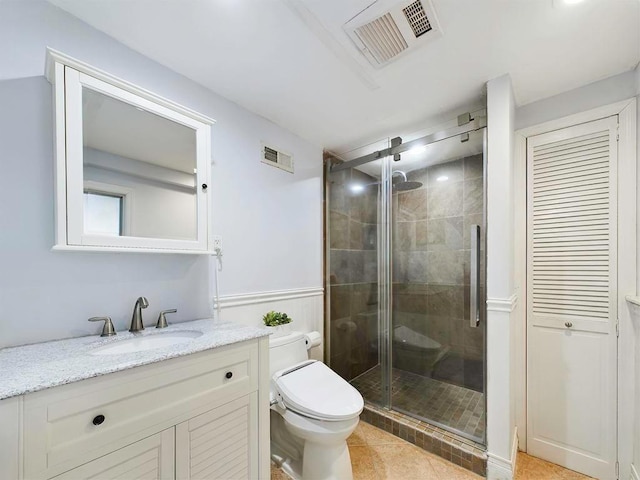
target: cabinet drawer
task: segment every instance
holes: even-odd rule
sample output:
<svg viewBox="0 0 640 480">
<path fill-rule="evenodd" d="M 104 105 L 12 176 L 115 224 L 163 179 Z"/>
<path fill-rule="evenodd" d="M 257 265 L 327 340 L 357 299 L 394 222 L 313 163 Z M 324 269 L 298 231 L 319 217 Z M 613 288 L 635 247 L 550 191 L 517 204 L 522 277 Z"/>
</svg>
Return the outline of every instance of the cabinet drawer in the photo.
<svg viewBox="0 0 640 480">
<path fill-rule="evenodd" d="M 247 342 L 240 345 L 226 347 L 166 361 L 60 387 L 26 396 L 24 402 L 24 432 L 25 478 L 51 477 L 102 455 L 146 437 L 210 409 L 258 389 L 258 342 Z"/>
</svg>

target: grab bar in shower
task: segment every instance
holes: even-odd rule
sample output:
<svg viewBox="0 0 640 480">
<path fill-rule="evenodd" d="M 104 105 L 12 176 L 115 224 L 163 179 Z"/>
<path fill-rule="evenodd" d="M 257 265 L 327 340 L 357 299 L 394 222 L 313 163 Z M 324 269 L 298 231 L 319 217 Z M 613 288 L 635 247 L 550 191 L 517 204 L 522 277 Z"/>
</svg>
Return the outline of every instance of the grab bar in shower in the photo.
<svg viewBox="0 0 640 480">
<path fill-rule="evenodd" d="M 480 277 L 480 225 L 472 225 L 470 233 L 470 244 L 471 242 L 470 259 L 470 326 L 474 328 L 478 327 L 480 323 L 480 295 L 479 291 Z"/>
</svg>

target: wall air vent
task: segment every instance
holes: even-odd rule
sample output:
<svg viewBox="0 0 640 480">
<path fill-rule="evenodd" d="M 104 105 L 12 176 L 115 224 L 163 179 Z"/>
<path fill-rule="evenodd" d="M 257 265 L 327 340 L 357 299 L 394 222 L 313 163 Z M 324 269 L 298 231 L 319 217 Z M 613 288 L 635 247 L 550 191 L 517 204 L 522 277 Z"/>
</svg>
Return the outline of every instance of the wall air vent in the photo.
<svg viewBox="0 0 640 480">
<path fill-rule="evenodd" d="M 417 0 L 410 3 L 403 2 L 391 8 L 385 6 L 387 2 L 375 2 L 357 15 L 343 26 L 344 30 L 354 43 L 363 56 L 376 68 L 381 68 L 396 59 L 441 36 L 442 34 L 431 0 Z"/>
<path fill-rule="evenodd" d="M 268 146 L 263 143 L 262 146 L 262 154 L 261 159 L 262 163 L 277 167 L 294 174 L 294 169 L 293 156 L 278 149 Z"/>
</svg>

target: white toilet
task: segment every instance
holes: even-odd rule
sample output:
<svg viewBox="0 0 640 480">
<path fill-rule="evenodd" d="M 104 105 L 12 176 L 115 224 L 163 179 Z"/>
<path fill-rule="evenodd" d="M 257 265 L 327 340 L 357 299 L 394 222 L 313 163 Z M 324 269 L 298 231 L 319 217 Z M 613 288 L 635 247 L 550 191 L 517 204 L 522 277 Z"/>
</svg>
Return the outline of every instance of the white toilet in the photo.
<svg viewBox="0 0 640 480">
<path fill-rule="evenodd" d="M 284 471 L 295 479 L 308 480 L 349 480 L 353 479 L 349 452 L 345 440 L 356 428 L 364 403 L 359 392 L 322 362 L 308 359 L 306 336 L 298 331 L 287 335 L 270 339 L 271 407 L 271 457 Z"/>
</svg>

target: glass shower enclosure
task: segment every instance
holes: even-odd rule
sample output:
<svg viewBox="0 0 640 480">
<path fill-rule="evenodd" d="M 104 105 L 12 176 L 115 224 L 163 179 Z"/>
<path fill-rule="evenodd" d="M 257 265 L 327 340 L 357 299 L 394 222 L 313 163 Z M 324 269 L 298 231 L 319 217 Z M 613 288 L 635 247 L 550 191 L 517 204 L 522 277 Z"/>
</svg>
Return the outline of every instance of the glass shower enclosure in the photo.
<svg viewBox="0 0 640 480">
<path fill-rule="evenodd" d="M 485 443 L 485 319 L 486 315 L 485 282 L 485 129 L 478 120 L 471 123 L 401 144 L 399 139 L 391 140 L 385 147 L 346 161 L 329 160 L 326 171 L 326 301 L 327 361 L 333 369 L 360 391 L 366 402 L 403 413 L 480 443 Z"/>
</svg>

